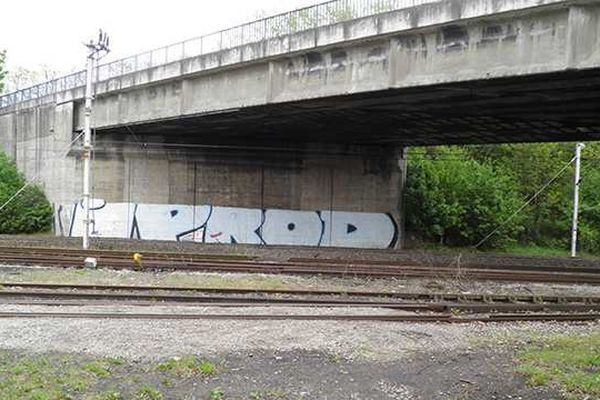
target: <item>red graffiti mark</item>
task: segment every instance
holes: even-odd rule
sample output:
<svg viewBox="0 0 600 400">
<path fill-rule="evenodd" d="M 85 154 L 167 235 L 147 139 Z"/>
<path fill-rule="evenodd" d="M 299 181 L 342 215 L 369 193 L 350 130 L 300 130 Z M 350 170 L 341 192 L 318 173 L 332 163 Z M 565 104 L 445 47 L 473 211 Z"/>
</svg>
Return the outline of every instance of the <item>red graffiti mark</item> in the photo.
<svg viewBox="0 0 600 400">
<path fill-rule="evenodd" d="M 216 239 L 218 237 L 223 235 L 223 232 L 218 232 L 220 233 L 210 234 L 210 236 L 211 238 Z"/>
</svg>

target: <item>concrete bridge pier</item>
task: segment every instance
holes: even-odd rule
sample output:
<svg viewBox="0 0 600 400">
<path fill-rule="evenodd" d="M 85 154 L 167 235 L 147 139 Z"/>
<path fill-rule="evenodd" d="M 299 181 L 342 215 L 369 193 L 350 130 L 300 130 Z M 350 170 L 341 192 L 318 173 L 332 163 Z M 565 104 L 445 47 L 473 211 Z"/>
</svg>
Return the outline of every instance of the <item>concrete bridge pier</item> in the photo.
<svg viewBox="0 0 600 400">
<path fill-rule="evenodd" d="M 406 172 L 402 147 L 313 143 L 255 143 L 237 140 L 209 143 L 184 134 L 137 134 L 132 126 L 127 134 L 99 130 L 96 134 L 93 167 L 93 235 L 101 237 L 168 240 L 188 240 L 207 243 L 235 243 L 385 248 L 399 246 L 402 226 L 402 191 Z M 82 163 L 80 156 L 80 139 L 71 149 L 69 144 L 77 136 L 78 126 L 74 102 L 21 110 L 0 116 L 1 146 L 28 179 L 36 179 L 55 207 L 55 228 L 58 235 L 80 236 L 82 225 L 81 191 Z"/>
<path fill-rule="evenodd" d="M 329 145 L 309 143 L 264 146 L 245 144 L 209 144 L 164 142 L 164 137 L 129 137 L 125 140 L 112 135 L 98 136 L 94 164 L 95 227 L 97 234 L 140 239 L 187 240 L 209 243 L 241 243 L 275 245 L 294 245 L 385 248 L 398 246 L 400 242 L 402 191 L 405 178 L 405 166 L 402 150 L 394 147 Z M 80 234 L 80 206 L 63 205 L 57 224 L 63 227 L 62 234 L 76 236 Z"/>
</svg>

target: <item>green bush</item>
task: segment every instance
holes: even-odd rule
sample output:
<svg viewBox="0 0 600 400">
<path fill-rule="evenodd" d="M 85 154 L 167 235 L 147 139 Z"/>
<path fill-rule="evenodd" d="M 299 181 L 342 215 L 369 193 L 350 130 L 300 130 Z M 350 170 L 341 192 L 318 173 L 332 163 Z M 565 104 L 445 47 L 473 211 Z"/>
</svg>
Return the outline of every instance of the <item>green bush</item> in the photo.
<svg viewBox="0 0 600 400">
<path fill-rule="evenodd" d="M 574 145 L 562 143 L 535 143 L 531 144 L 511 144 L 476 146 L 465 146 L 471 156 L 484 163 L 502 171 L 516 182 L 518 191 L 523 203 L 541 188 L 573 157 Z M 541 246 L 560 247 L 568 246 L 568 232 L 570 228 L 573 170 L 569 168 L 549 186 L 522 211 L 523 224 L 524 228 L 516 239 L 523 243 L 533 243 Z"/>
<path fill-rule="evenodd" d="M 34 233 L 49 231 L 51 228 L 53 211 L 42 190 L 38 187 L 33 185 L 28 187 L 18 196 L 11 201 L 4 209 L 0 210 L 0 233 L 5 234 Z M 6 155 L 0 152 L 0 205 L 2 205 L 20 189 L 24 186 L 26 182 L 23 176 L 19 172 L 16 167 Z"/>
<path fill-rule="evenodd" d="M 474 245 L 506 220 L 520 205 L 516 182 L 508 175 L 472 158 L 463 147 L 438 147 L 427 149 L 427 155 L 418 149 L 409 154 L 409 159 L 406 201 L 407 231 L 416 233 L 424 239 L 450 245 Z M 505 245 L 522 229 L 520 215 L 510 221 L 485 243 L 485 247 L 491 247 Z"/>
<path fill-rule="evenodd" d="M 527 199 L 545 185 L 571 160 L 574 154 L 575 143 L 536 143 L 419 148 L 410 150 L 409 157 L 407 192 L 407 229 L 427 240 L 450 244 L 471 245 L 477 243 L 486 230 L 501 223 L 510 213 L 523 205 Z M 528 245 L 568 250 L 570 246 L 573 198 L 573 165 L 570 165 L 536 198 L 518 214 L 517 218 L 488 242 L 486 247 L 501 247 L 513 241 Z M 600 143 L 588 142 L 583 152 L 578 242 L 580 250 L 590 253 L 600 253 Z"/>
</svg>

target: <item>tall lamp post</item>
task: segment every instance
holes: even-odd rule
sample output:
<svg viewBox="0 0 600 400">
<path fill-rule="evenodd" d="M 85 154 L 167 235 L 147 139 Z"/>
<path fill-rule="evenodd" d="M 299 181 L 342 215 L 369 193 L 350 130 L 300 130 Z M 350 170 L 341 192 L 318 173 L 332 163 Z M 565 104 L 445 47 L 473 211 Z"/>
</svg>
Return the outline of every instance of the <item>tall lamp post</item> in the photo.
<svg viewBox="0 0 600 400">
<path fill-rule="evenodd" d="M 90 42 L 85 44 L 88 50 L 86 79 L 84 117 L 84 132 L 82 157 L 84 162 L 83 171 L 83 195 L 82 195 L 84 214 L 83 225 L 83 249 L 89 249 L 90 219 L 90 177 L 92 149 L 91 136 L 91 121 L 93 94 L 93 76 L 96 64 L 98 60 L 109 52 L 109 38 L 107 34 L 100 31 L 97 41 L 90 40 Z"/>
</svg>

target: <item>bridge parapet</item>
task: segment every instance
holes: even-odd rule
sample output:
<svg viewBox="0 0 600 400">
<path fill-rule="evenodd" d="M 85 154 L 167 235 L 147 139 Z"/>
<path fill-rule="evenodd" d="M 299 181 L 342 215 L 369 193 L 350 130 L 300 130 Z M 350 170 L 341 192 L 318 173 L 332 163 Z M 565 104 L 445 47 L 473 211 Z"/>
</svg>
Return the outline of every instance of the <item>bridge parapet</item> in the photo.
<svg viewBox="0 0 600 400">
<path fill-rule="evenodd" d="M 219 52 L 229 49 L 280 38 L 313 29 L 337 24 L 341 22 L 400 9 L 410 8 L 423 4 L 435 2 L 440 0 L 334 0 L 324 3 L 283 13 L 191 39 L 172 44 L 101 65 L 97 68 L 97 80 L 102 81 L 186 59 Z M 48 98 L 55 94 L 84 86 L 86 71 L 81 71 L 1 96 L 0 97 L 0 109 L 24 102 L 40 99 L 52 100 Z"/>
<path fill-rule="evenodd" d="M 98 84 L 97 94 L 179 77 L 212 69 L 359 40 L 420 28 L 501 13 L 518 11 L 533 7 L 570 2 L 565 0 L 336 0 L 284 13 L 192 39 L 177 43 L 101 65 L 96 70 Z M 50 103 L 60 103 L 83 98 L 86 71 L 82 71 L 28 88 L 0 96 L 0 113 L 11 112 L 17 108 L 28 108 Z"/>
</svg>

